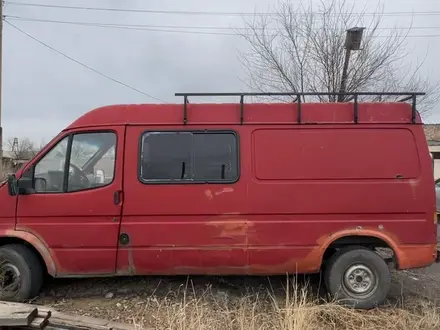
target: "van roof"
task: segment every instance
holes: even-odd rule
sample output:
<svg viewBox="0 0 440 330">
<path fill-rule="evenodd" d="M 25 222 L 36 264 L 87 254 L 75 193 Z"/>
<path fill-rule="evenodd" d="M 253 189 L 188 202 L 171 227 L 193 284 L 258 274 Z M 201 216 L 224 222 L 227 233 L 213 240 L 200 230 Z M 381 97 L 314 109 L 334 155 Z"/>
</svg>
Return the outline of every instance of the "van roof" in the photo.
<svg viewBox="0 0 440 330">
<path fill-rule="evenodd" d="M 354 103 L 305 103 L 301 104 L 295 103 L 254 103 L 244 104 L 242 109 L 240 103 L 224 103 L 220 104 L 200 103 L 196 104 L 187 103 L 185 108 L 185 104 L 134 104 L 105 106 L 89 111 L 74 121 L 67 129 L 102 126 L 127 125 L 159 125 L 167 126 L 184 125 L 185 119 L 187 125 L 239 125 L 239 123 L 257 125 L 280 124 L 355 124 Z M 371 103 L 357 103 L 357 122 L 363 124 L 412 124 L 412 106 L 404 102 L 371 102 Z M 420 115 L 417 111 L 415 114 L 414 123 L 421 123 Z M 297 113 L 300 106 L 300 114 Z"/>
</svg>

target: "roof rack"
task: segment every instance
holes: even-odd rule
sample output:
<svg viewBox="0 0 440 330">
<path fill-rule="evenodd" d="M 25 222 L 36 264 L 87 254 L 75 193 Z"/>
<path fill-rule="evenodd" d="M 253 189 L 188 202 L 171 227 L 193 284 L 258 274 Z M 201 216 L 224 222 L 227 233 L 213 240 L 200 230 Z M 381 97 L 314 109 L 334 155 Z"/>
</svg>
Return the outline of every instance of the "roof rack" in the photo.
<svg viewBox="0 0 440 330">
<path fill-rule="evenodd" d="M 412 108 L 411 123 L 415 123 L 416 119 L 416 103 L 417 96 L 422 96 L 427 94 L 420 92 L 365 92 L 343 93 L 333 92 L 335 93 L 323 92 L 319 92 L 315 93 L 311 92 L 302 93 L 292 92 L 269 92 L 265 93 L 261 92 L 252 93 L 252 92 L 243 93 L 237 92 L 239 93 L 175 93 L 175 96 L 184 96 L 183 113 L 183 124 L 187 125 L 187 113 L 188 97 L 193 96 L 236 96 L 240 98 L 240 124 L 243 124 L 244 120 L 244 96 L 296 96 L 294 102 L 298 103 L 298 124 L 302 124 L 301 117 L 301 96 L 341 96 L 341 95 L 350 97 L 353 101 L 354 124 L 358 124 L 358 96 L 401 96 L 403 97 L 396 102 L 404 102 L 412 100 Z"/>
</svg>

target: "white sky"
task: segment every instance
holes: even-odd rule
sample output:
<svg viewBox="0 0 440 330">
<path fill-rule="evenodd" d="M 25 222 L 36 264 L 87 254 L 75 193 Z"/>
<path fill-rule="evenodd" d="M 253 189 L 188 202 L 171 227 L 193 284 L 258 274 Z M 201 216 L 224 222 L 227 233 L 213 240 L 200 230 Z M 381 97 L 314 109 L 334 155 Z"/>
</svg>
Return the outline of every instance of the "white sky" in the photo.
<svg viewBox="0 0 440 330">
<path fill-rule="evenodd" d="M 15 25 L 40 40 L 99 71 L 168 102 L 181 102 L 180 98 L 173 97 L 175 92 L 214 92 L 243 91 L 247 89 L 240 78 L 244 78 L 238 59 L 238 50 L 246 46 L 239 36 L 210 35 L 112 29 L 83 26 L 9 20 Z M 4 129 L 4 140 L 13 137 L 29 137 L 37 143 L 49 140 L 78 116 L 98 106 L 122 103 L 152 103 L 156 102 L 143 95 L 112 82 L 55 53 L 5 24 L 3 46 L 3 105 L 2 125 Z M 182 15 L 141 13 L 87 11 L 6 5 L 4 11 L 5 15 L 39 19 L 124 24 L 237 27 L 242 26 L 240 16 Z M 440 78 L 440 0 L 382 0 L 385 13 L 408 11 L 439 13 L 434 15 L 412 16 L 413 27 L 429 27 L 434 29 L 415 29 L 409 33 L 413 35 L 439 35 L 435 37 L 407 38 L 407 49 L 411 55 L 405 60 L 410 64 L 418 63 L 426 57 L 422 70 L 423 74 L 436 80 Z M 273 11 L 269 6 L 276 6 L 277 0 L 40 0 L 15 0 L 16 2 L 78 6 L 139 9 L 236 12 Z M 384 21 L 385 26 L 408 27 L 411 23 L 411 16 L 385 16 Z M 356 6 L 366 6 L 368 11 L 375 11 L 379 1 L 356 0 Z M 438 106 L 426 121 L 440 123 L 440 104 Z M 232 30 L 210 31 L 214 32 L 233 33 Z"/>
</svg>

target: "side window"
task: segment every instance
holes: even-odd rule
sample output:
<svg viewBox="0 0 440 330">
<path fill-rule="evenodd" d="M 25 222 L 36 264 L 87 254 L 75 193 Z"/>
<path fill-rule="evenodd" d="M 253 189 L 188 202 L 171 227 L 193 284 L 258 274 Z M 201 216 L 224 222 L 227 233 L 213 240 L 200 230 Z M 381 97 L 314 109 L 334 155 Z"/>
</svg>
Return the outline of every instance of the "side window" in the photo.
<svg viewBox="0 0 440 330">
<path fill-rule="evenodd" d="M 116 134 L 107 132 L 98 132 L 96 133 L 79 133 L 65 138 L 61 141 L 39 161 L 35 167 L 34 178 L 34 188 L 37 193 L 58 193 L 79 191 L 104 186 L 112 182 L 114 177 L 115 163 Z M 68 167 L 64 166 L 68 160 Z"/>
<path fill-rule="evenodd" d="M 115 157 L 107 154 L 109 150 L 115 147 L 116 143 L 116 135 L 113 133 L 87 133 L 75 134 L 72 141 L 67 190 L 70 192 L 103 186 L 113 181 L 115 162 Z M 99 168 L 99 173 L 95 172 L 95 166 L 99 161 L 103 168 Z"/>
<path fill-rule="evenodd" d="M 211 180 L 216 181 L 233 181 L 237 179 L 238 175 L 237 150 L 236 143 L 237 145 L 236 136 L 233 134 L 230 133 L 226 134 L 194 134 L 194 141 L 193 149 L 194 157 L 194 171 L 196 180 L 209 181 Z"/>
<path fill-rule="evenodd" d="M 65 161 L 68 144 L 68 137 L 66 137 L 56 144 L 54 148 L 47 153 L 35 166 L 34 176 L 35 192 L 46 192 L 50 193 L 59 192 L 59 193 L 63 192 L 63 187 L 65 167 Z"/>
<path fill-rule="evenodd" d="M 95 164 L 93 173 L 95 173 L 95 178 L 98 183 L 109 183 L 113 181 L 115 170 L 116 150 L 116 146 L 114 144 L 107 152 L 99 161 Z"/>
<path fill-rule="evenodd" d="M 155 180 L 163 181 L 166 180 L 170 181 L 177 180 L 192 179 L 193 175 L 191 155 L 192 134 L 184 132 L 180 133 L 172 133 L 166 132 L 162 133 L 154 132 L 145 134 L 143 140 L 141 158 L 142 158 L 141 177 L 144 181 Z"/>
<path fill-rule="evenodd" d="M 177 183 L 202 182 L 233 182 L 237 180 L 238 176 L 238 156 L 237 139 L 235 134 L 227 132 L 147 132 L 142 136 L 140 176 L 141 181 L 146 182 L 173 182 Z"/>
</svg>

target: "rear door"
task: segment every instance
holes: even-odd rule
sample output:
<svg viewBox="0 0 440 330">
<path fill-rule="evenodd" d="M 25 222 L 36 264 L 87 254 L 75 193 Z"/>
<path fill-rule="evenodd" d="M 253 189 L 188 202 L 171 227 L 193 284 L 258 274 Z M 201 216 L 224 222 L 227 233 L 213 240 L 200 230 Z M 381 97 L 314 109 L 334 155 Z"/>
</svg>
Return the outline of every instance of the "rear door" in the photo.
<svg viewBox="0 0 440 330">
<path fill-rule="evenodd" d="M 125 126 L 111 128 L 96 128 L 91 131 L 79 130 L 67 133 L 61 137 L 26 170 L 24 176 L 34 180 L 34 194 L 18 196 L 18 205 L 16 229 L 33 233 L 47 244 L 58 266 L 57 272 L 59 276 L 72 275 L 92 275 L 113 274 L 115 270 L 117 245 L 122 208 L 122 200 L 121 196 L 122 186 L 124 142 Z"/>
</svg>

